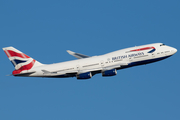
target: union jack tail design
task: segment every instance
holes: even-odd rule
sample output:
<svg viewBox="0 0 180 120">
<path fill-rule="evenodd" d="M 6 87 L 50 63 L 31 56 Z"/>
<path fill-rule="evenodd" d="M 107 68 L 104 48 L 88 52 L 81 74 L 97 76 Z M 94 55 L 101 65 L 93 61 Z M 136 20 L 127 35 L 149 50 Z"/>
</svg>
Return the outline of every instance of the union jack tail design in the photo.
<svg viewBox="0 0 180 120">
<path fill-rule="evenodd" d="M 28 72 L 28 70 L 33 69 L 31 68 L 36 67 L 42 65 L 44 65 L 30 57 L 18 50 L 13 47 L 5 47 L 7 48 L 3 48 L 4 52 L 5 52 L 9 59 L 12 63 L 14 65 L 15 69 L 12 73 L 14 75 Z"/>
</svg>

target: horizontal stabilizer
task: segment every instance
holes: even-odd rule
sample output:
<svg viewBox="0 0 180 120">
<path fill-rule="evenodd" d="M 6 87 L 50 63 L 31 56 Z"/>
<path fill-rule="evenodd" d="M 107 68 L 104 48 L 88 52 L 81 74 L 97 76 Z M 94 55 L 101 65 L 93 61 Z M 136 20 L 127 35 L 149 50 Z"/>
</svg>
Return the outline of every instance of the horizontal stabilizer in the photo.
<svg viewBox="0 0 180 120">
<path fill-rule="evenodd" d="M 91 57 L 89 56 L 78 53 L 72 52 L 74 51 L 67 50 L 68 53 L 73 56 L 79 59 L 86 58 Z"/>
<path fill-rule="evenodd" d="M 5 75 L 8 76 L 13 76 L 13 74 L 7 74 L 9 75 Z"/>
</svg>

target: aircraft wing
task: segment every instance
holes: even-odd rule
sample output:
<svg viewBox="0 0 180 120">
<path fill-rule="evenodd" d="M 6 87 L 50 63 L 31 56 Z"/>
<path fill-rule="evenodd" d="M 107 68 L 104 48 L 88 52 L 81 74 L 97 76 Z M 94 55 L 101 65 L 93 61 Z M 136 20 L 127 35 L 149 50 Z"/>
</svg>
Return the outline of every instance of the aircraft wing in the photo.
<svg viewBox="0 0 180 120">
<path fill-rule="evenodd" d="M 68 53 L 73 56 L 79 59 L 86 58 L 91 57 L 89 56 L 78 53 L 72 52 L 74 51 L 67 50 Z"/>
<path fill-rule="evenodd" d="M 53 77 L 64 76 L 68 76 L 72 77 L 77 76 L 75 75 L 79 72 L 77 70 L 69 71 L 62 71 L 64 72 L 60 71 L 54 71 L 40 70 L 45 74 L 43 75 Z"/>
<path fill-rule="evenodd" d="M 91 72 L 99 72 L 100 70 L 100 72 L 108 70 L 116 69 L 122 67 L 120 66 L 125 66 L 129 64 L 126 63 L 118 63 L 118 64 L 111 66 L 100 67 L 91 69 L 87 69 L 80 71 L 80 73 Z"/>
<path fill-rule="evenodd" d="M 129 64 L 126 63 L 118 63 L 118 64 L 111 66 L 100 67 L 89 69 L 79 70 L 81 71 L 77 70 L 73 70 L 61 71 L 52 71 L 42 70 L 44 73 L 44 75 L 50 76 L 54 77 L 53 76 L 57 77 L 56 76 L 66 75 L 64 76 L 72 76 L 72 77 L 77 75 L 78 74 L 89 72 L 96 73 L 94 74 L 99 73 L 100 73 L 104 71 L 109 70 L 120 68 L 121 66 L 125 66 Z"/>
</svg>

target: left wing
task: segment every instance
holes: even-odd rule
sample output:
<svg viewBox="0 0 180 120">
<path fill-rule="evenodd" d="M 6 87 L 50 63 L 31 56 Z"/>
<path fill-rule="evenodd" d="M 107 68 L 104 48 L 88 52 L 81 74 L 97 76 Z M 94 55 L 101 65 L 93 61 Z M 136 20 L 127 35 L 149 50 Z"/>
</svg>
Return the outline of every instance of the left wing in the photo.
<svg viewBox="0 0 180 120">
<path fill-rule="evenodd" d="M 72 52 L 74 51 L 67 50 L 68 53 L 73 56 L 79 59 L 86 58 L 91 57 L 89 56 L 78 53 Z"/>
<path fill-rule="evenodd" d="M 127 63 L 123 62 L 125 63 L 119 63 L 112 66 L 99 67 L 90 69 L 78 70 L 74 70 L 60 71 L 52 71 L 42 70 L 44 73 L 44 75 L 54 77 L 63 76 L 67 76 L 72 77 L 77 76 L 77 75 L 86 73 L 91 72 L 93 73 L 93 75 L 97 73 L 102 73 L 102 72 L 114 69 L 117 69 L 121 67 L 121 66 L 125 66 L 129 64 Z"/>
<path fill-rule="evenodd" d="M 122 66 L 126 66 L 129 64 L 127 63 L 120 63 L 110 66 L 101 67 L 90 69 L 86 69 L 78 72 L 81 72 L 79 73 L 92 72 L 96 72 L 101 71 L 101 72 L 114 69 L 120 68 Z"/>
</svg>

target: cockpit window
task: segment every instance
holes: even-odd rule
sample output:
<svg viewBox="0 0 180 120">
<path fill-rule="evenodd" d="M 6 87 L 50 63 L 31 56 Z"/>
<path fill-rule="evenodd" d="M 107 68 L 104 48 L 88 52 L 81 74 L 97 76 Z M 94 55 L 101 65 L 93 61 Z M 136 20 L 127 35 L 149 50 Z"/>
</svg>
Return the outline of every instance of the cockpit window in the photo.
<svg viewBox="0 0 180 120">
<path fill-rule="evenodd" d="M 160 46 L 167 46 L 165 44 L 161 44 Z"/>
</svg>

